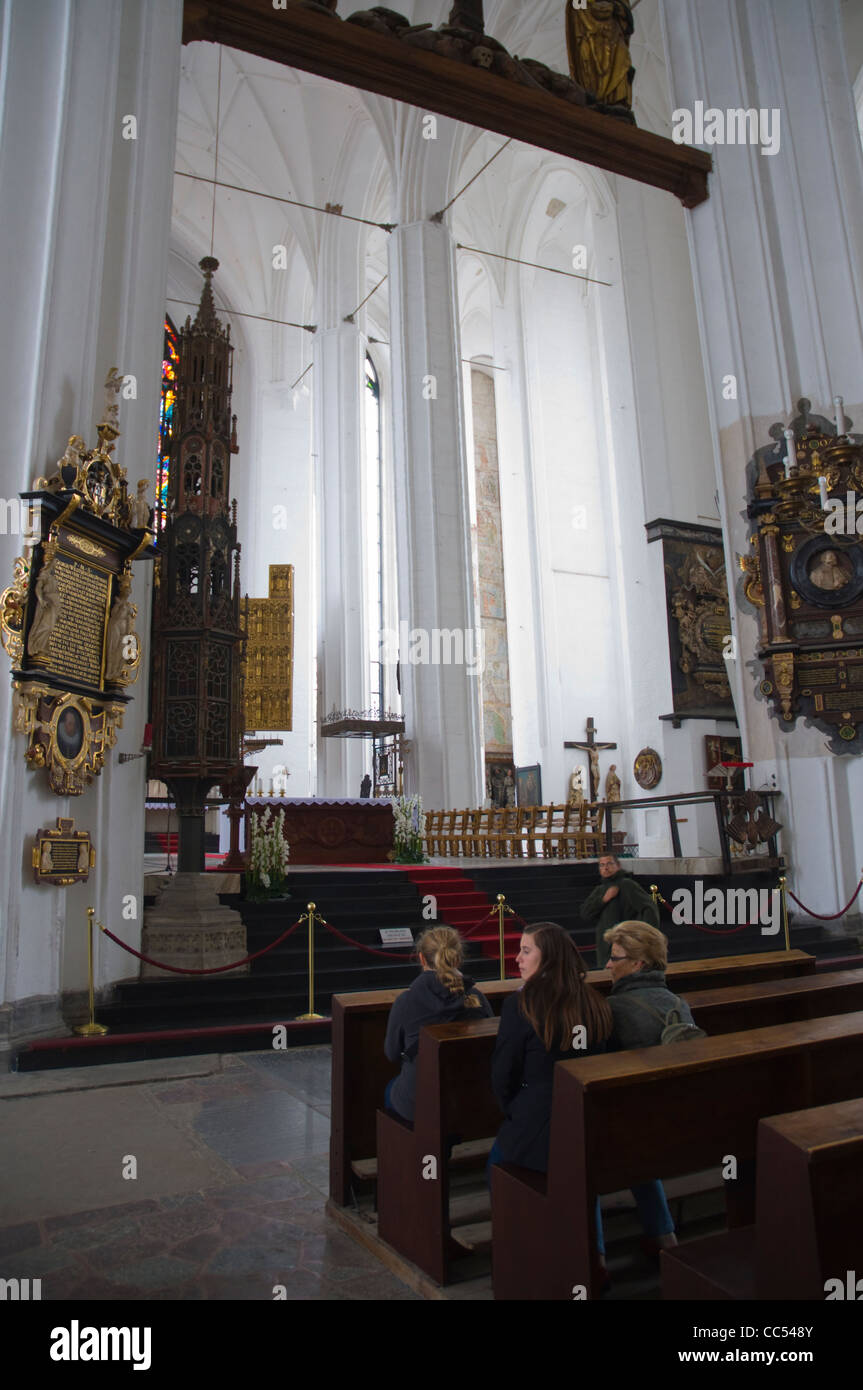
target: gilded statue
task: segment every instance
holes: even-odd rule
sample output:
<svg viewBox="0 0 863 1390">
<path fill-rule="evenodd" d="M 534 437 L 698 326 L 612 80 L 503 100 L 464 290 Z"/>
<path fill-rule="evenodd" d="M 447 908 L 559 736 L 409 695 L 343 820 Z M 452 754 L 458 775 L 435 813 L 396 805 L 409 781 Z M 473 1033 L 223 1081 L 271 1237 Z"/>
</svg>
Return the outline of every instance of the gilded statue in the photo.
<svg viewBox="0 0 863 1390">
<path fill-rule="evenodd" d="M 55 573 L 52 564 L 43 566 L 36 584 L 37 611 L 28 638 L 28 650 L 30 656 L 48 656 L 50 652 L 50 638 L 60 615 L 61 597 Z"/>
<path fill-rule="evenodd" d="M 616 773 L 616 764 L 612 764 L 606 777 L 605 788 L 605 800 L 608 802 L 616 802 L 621 800 L 621 782 Z"/>
<path fill-rule="evenodd" d="M 571 77 L 600 103 L 607 106 L 619 106 L 632 109 L 632 81 L 634 74 L 629 51 L 629 42 L 634 30 L 632 11 L 626 0 L 589 0 L 579 5 L 576 0 L 567 0 L 566 17 L 567 46 Z"/>
</svg>

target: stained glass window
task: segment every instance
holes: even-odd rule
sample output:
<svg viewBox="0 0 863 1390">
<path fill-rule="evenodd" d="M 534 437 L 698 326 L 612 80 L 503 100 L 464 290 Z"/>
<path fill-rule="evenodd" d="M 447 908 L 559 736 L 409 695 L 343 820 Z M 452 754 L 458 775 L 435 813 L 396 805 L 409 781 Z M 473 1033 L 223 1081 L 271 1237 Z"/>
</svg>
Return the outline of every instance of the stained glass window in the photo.
<svg viewBox="0 0 863 1390">
<path fill-rule="evenodd" d="M 159 431 L 155 518 L 157 532 L 164 528 L 167 513 L 171 434 L 176 398 L 179 352 L 177 331 L 170 318 L 166 316 L 164 326 L 164 340 L 162 370 L 162 384 Z"/>
</svg>

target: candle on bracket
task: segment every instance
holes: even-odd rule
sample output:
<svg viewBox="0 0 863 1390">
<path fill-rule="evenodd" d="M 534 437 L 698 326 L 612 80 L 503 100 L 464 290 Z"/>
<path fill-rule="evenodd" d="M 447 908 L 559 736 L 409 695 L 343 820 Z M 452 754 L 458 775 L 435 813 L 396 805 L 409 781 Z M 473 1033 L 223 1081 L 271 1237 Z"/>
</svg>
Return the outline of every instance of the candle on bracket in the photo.
<svg viewBox="0 0 863 1390">
<path fill-rule="evenodd" d="M 842 396 L 836 395 L 833 400 L 835 415 L 835 425 L 837 438 L 845 434 L 844 425 L 844 402 Z"/>
<path fill-rule="evenodd" d="M 795 438 L 793 430 L 789 428 L 784 430 L 784 436 L 786 443 L 785 474 L 786 479 L 789 479 L 792 466 L 796 466 L 796 449 Z"/>
<path fill-rule="evenodd" d="M 825 476 L 821 475 L 818 479 L 819 492 L 820 496 L 820 501 L 822 510 L 827 511 L 828 507 L 828 495 L 827 480 Z"/>
</svg>

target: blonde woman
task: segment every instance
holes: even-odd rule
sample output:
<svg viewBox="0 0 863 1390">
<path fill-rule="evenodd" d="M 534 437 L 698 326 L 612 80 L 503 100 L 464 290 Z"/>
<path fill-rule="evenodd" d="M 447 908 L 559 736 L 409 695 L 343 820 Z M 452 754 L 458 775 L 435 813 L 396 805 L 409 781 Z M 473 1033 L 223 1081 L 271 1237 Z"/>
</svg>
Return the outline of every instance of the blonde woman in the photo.
<svg viewBox="0 0 863 1390">
<path fill-rule="evenodd" d="M 677 1009 L 681 1022 L 695 1026 L 688 1003 L 667 990 L 666 977 L 668 939 L 661 931 L 639 920 L 626 920 L 607 930 L 603 936 L 610 952 L 605 965 L 613 981 L 609 1001 L 614 1021 L 612 1047 L 618 1049 L 642 1048 L 661 1044 L 666 1014 Z M 642 1247 L 648 1256 L 657 1257 L 661 1249 L 676 1246 L 677 1240 L 662 1183 L 655 1179 L 632 1188 L 645 1233 Z M 599 1250 L 604 1253 L 602 1227 L 597 1201 L 597 1223 Z"/>
<path fill-rule="evenodd" d="M 424 1025 L 490 1017 L 493 1012 L 487 998 L 474 987 L 473 980 L 462 974 L 463 944 L 457 932 L 450 927 L 440 926 L 425 931 L 416 945 L 421 973 L 393 1004 L 389 1017 L 384 1049 L 389 1061 L 402 1063 L 400 1074 L 388 1083 L 385 1094 L 385 1106 L 406 1120 L 413 1122 L 415 1105 L 416 1067 L 420 1031 Z"/>
</svg>

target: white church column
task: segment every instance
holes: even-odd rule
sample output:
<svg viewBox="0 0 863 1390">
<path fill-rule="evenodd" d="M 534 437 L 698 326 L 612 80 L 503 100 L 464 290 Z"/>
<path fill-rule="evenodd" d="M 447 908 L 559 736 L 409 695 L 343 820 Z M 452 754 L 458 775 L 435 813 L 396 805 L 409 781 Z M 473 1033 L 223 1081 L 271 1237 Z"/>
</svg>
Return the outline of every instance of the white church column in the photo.
<svg viewBox="0 0 863 1390">
<path fill-rule="evenodd" d="M 30 488 L 34 476 L 51 472 L 72 432 L 93 443 L 103 400 L 101 385 L 111 366 L 135 377 L 134 392 L 121 399 L 117 456 L 132 478 L 153 477 L 181 42 L 182 1 L 59 0 L 51 6 L 4 0 L 0 4 L 3 57 L 0 71 L 0 300 L 5 308 L 0 363 L 5 445 L 0 483 L 5 499 Z M 10 733 L 9 753 L 0 770 L 0 819 L 6 830 L 0 846 L 0 1036 L 36 1032 L 57 1024 L 58 993 L 86 988 L 86 905 L 136 945 L 143 910 L 144 760 L 120 766 L 116 754 L 139 749 L 146 717 L 150 566 L 138 563 L 134 593 L 145 654 L 115 751 L 107 754 L 104 774 L 79 798 L 52 796 L 44 774 L 26 769 L 24 738 Z M 34 885 L 28 857 L 34 833 L 63 815 L 92 832 L 98 862 L 86 887 L 48 889 Z M 131 958 L 103 941 L 97 943 L 97 983 L 138 973 Z M 8 584 L 21 537 L 0 535 L 0 571 Z M 0 680 L 0 721 L 11 730 L 11 689 L 8 664 Z M 137 917 L 122 916 L 126 895 L 136 898 Z"/>
<path fill-rule="evenodd" d="M 343 320 L 355 309 L 363 294 L 359 272 L 359 234 L 354 226 L 326 220 L 319 273 L 319 329 L 315 339 L 315 451 L 317 458 L 320 550 L 318 680 L 318 714 L 323 719 L 335 709 L 364 709 L 368 693 L 369 641 L 365 629 L 362 506 L 362 404 L 365 346 L 360 328 Z M 317 795 L 357 798 L 364 770 L 363 745 L 355 739 L 321 738 L 319 743 Z"/>
<path fill-rule="evenodd" d="M 477 630 L 472 584 L 467 467 L 464 432 L 454 246 L 450 231 L 441 223 L 414 221 L 399 227 L 390 239 L 390 284 L 394 441 L 401 628 L 414 634 L 401 653 L 401 686 L 411 751 L 406 761 L 406 790 L 420 792 L 427 807 L 477 806 L 482 802 Z"/>
<path fill-rule="evenodd" d="M 747 552 L 745 466 L 757 446 L 769 443 L 768 426 L 792 418 L 799 397 L 810 398 L 814 411 L 832 417 L 831 397 L 842 393 L 857 431 L 863 426 L 863 253 L 856 231 L 863 223 L 863 159 L 845 58 L 839 0 L 719 0 L 694 6 L 690 0 L 662 0 L 673 107 L 694 112 L 696 101 L 720 109 L 752 108 L 765 112 L 768 153 L 756 145 L 714 145 L 709 199 L 689 214 L 690 241 L 699 310 L 731 589 L 738 554 Z M 795 867 L 794 889 L 807 904 L 820 911 L 836 910 L 850 895 L 863 860 L 863 758 L 825 752 L 826 734 L 800 720 L 786 733 L 754 694 L 761 674 L 753 659 L 758 636 L 755 617 L 741 611 L 736 618 L 740 650 L 733 683 L 746 756 L 754 761 L 752 786 L 764 786 L 774 773 L 784 794 L 778 801 L 778 818 L 785 823 L 784 845 Z M 724 398 L 723 378 L 736 376 L 737 399 Z"/>
</svg>

